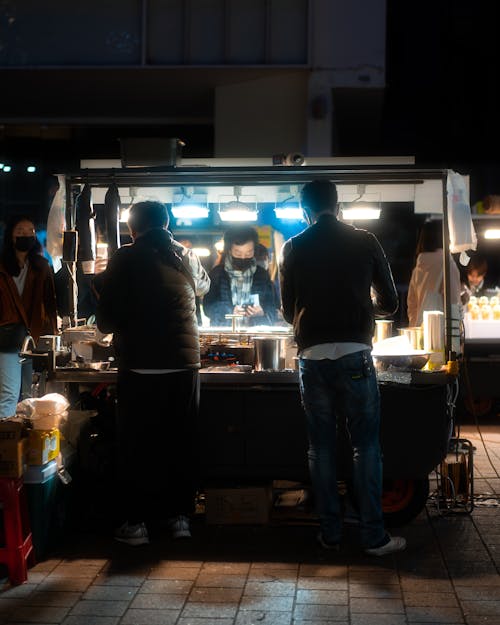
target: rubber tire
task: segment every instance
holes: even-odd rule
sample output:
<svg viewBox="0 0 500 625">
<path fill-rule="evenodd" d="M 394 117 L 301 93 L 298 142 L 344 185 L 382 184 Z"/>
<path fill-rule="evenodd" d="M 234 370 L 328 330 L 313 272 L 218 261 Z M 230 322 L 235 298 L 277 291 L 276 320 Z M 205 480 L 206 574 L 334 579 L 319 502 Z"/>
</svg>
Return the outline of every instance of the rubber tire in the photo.
<svg viewBox="0 0 500 625">
<path fill-rule="evenodd" d="M 425 507 L 429 493 L 429 478 L 423 478 L 392 480 L 384 480 L 382 500 L 382 505 L 385 523 L 386 527 L 398 527 L 408 523 L 418 516 Z"/>
</svg>

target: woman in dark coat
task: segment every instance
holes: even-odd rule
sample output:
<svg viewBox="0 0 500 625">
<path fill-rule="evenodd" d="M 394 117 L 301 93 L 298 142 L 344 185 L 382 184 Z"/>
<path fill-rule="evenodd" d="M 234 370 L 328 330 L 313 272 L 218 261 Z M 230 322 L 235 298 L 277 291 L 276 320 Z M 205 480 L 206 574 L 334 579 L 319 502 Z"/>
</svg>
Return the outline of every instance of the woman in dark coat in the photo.
<svg viewBox="0 0 500 625">
<path fill-rule="evenodd" d="M 21 383 L 23 382 L 22 395 L 29 395 L 31 384 L 31 360 L 22 363 L 18 355 L 24 338 L 29 334 L 36 342 L 42 334 L 53 334 L 57 332 L 57 318 L 55 292 L 52 271 L 47 260 L 43 257 L 41 244 L 36 237 L 34 223 L 26 216 L 15 216 L 6 226 L 0 261 L 0 418 L 14 416 L 21 392 Z"/>
</svg>

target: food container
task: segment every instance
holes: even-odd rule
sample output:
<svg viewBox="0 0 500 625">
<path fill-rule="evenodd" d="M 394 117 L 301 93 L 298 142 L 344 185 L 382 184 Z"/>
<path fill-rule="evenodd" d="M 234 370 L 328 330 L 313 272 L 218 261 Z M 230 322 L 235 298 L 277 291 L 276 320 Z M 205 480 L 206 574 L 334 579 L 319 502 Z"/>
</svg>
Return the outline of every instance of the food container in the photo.
<svg viewBox="0 0 500 625">
<path fill-rule="evenodd" d="M 375 321 L 376 328 L 375 326 L 375 331 L 374 342 L 379 342 L 388 338 L 392 336 L 392 332 L 393 320 L 379 320 L 379 319 Z"/>
<path fill-rule="evenodd" d="M 417 327 L 400 328 L 398 333 L 402 336 L 406 336 L 412 348 L 416 350 L 422 349 L 423 345 L 423 331 L 421 326 L 415 326 Z"/>
<path fill-rule="evenodd" d="M 415 353 L 405 354 L 381 354 L 373 355 L 374 364 L 377 371 L 386 371 L 392 368 L 407 370 L 420 370 L 426 365 L 430 357 L 430 353 L 422 350 L 415 350 Z"/>
<path fill-rule="evenodd" d="M 254 347 L 254 367 L 255 371 L 275 370 L 280 370 L 284 369 L 285 360 L 284 355 L 284 351 L 285 347 L 283 338 L 273 337 L 253 337 Z"/>
</svg>

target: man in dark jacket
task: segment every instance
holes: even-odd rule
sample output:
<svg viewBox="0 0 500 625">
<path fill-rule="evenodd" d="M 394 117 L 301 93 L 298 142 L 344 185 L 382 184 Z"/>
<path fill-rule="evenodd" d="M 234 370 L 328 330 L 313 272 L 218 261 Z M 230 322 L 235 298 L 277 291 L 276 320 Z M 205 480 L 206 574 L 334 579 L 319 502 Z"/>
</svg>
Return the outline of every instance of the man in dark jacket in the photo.
<svg viewBox="0 0 500 625">
<path fill-rule="evenodd" d="M 229 229 L 224 236 L 224 253 L 220 263 L 213 268 L 210 273 L 211 287 L 203 301 L 204 311 L 212 326 L 222 326 L 231 325 L 230 319 L 226 319 L 226 315 L 233 314 L 241 315 L 248 321 L 248 325 L 271 325 L 276 321 L 275 292 L 268 272 L 256 263 L 255 252 L 258 242 L 258 235 L 256 230 L 250 226 L 239 226 Z"/>
<path fill-rule="evenodd" d="M 365 552 L 374 555 L 383 555 L 404 549 L 406 542 L 402 537 L 391 537 L 384 529 L 381 504 L 382 468 L 379 440 L 380 402 L 377 381 L 370 352 L 374 327 L 374 312 L 383 315 L 392 314 L 397 310 L 398 299 L 389 265 L 382 249 L 375 236 L 364 230 L 356 229 L 337 220 L 337 193 L 335 184 L 325 180 L 317 180 L 305 185 L 302 191 L 302 205 L 306 212 L 310 227 L 284 244 L 280 261 L 280 279 L 284 319 L 293 324 L 299 352 L 300 387 L 306 418 L 309 442 L 309 465 L 320 521 L 319 543 L 325 548 L 338 549 L 341 538 L 342 526 L 336 476 L 336 447 L 337 417 L 344 420 L 352 444 L 353 462 L 353 489 L 359 506 L 361 538 Z"/>
<path fill-rule="evenodd" d="M 113 334 L 118 363 L 118 418 L 117 422 L 118 470 L 121 502 L 125 523 L 115 531 L 115 539 L 135 545 L 149 542 L 145 521 L 149 516 L 160 513 L 168 517 L 174 538 L 190 537 L 189 517 L 194 503 L 196 472 L 196 419 L 198 407 L 200 354 L 195 302 L 195 297 L 203 295 L 209 289 L 209 278 L 195 254 L 174 241 L 167 229 L 168 215 L 165 206 L 158 202 L 147 201 L 134 204 L 130 210 L 129 227 L 134 243 L 116 250 L 100 280 L 97 322 L 100 331 Z"/>
</svg>

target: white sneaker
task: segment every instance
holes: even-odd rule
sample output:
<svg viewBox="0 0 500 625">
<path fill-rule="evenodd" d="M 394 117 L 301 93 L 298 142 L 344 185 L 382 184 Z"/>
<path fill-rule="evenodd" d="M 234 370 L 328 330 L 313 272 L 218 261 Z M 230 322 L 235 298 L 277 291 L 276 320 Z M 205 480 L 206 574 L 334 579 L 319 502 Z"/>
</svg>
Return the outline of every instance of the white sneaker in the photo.
<svg viewBox="0 0 500 625">
<path fill-rule="evenodd" d="M 172 538 L 176 539 L 187 538 L 191 538 L 190 521 L 188 517 L 184 515 L 179 515 L 169 519 L 168 523 L 171 533 Z"/>
<path fill-rule="evenodd" d="M 135 546 L 149 543 L 148 531 L 144 523 L 142 522 L 135 525 L 129 525 L 127 521 L 124 524 L 115 530 L 114 536 L 115 540 L 131 545 Z"/>
<path fill-rule="evenodd" d="M 397 552 L 402 551 L 406 548 L 406 542 L 405 538 L 397 536 L 392 538 L 388 533 L 388 542 L 379 547 L 369 548 L 365 548 L 365 553 L 369 555 L 382 556 Z"/>
</svg>

